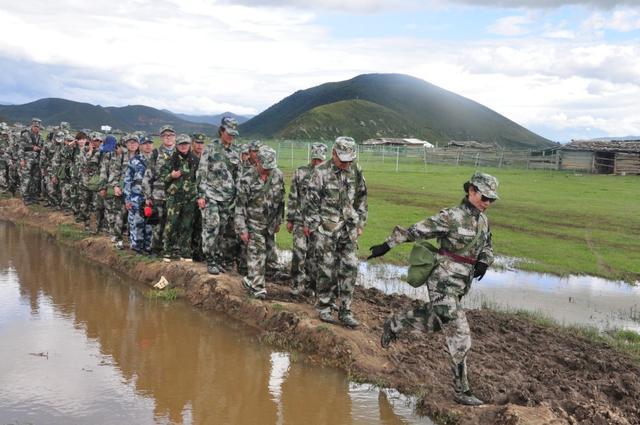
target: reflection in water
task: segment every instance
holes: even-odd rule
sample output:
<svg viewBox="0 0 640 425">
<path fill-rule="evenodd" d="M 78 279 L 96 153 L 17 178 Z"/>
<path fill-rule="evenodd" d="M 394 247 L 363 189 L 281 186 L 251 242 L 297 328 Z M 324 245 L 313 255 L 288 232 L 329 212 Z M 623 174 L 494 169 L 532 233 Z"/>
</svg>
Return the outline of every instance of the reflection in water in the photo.
<svg viewBox="0 0 640 425">
<path fill-rule="evenodd" d="M 576 276 L 560 277 L 552 275 L 526 272 L 508 268 L 504 270 L 489 270 L 482 281 L 475 281 L 470 292 L 463 300 L 464 308 L 478 308 L 487 307 L 508 310 L 525 310 L 542 313 L 565 325 L 574 324 L 592 326 L 603 330 L 620 328 L 640 331 L 640 287 L 590 276 Z M 360 262 L 359 284 L 368 287 L 375 287 L 386 293 L 397 293 L 406 295 L 412 298 L 428 300 L 426 288 L 413 288 L 401 279 L 406 276 L 408 267 Z M 509 259 L 504 262 L 509 267 Z"/>
<path fill-rule="evenodd" d="M 74 252 L 59 248 L 40 233 L 0 223 L 0 341 L 0 417 L 4 423 L 97 424 L 327 424 L 432 423 L 426 419 L 416 417 L 410 408 L 379 401 L 378 392 L 351 386 L 341 371 L 291 361 L 289 355 L 256 346 L 251 335 L 219 318 L 196 311 L 184 303 L 164 303 L 146 299 L 141 288 L 99 267 L 93 267 Z"/>
</svg>

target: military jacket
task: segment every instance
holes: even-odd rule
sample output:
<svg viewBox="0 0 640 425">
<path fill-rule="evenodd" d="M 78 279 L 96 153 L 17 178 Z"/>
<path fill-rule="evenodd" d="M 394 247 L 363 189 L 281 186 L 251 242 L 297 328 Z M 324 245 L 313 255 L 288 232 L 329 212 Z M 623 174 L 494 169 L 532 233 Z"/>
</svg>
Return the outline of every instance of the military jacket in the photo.
<svg viewBox="0 0 640 425">
<path fill-rule="evenodd" d="M 165 181 L 161 175 L 161 171 L 164 165 L 169 159 L 175 150 L 175 148 L 169 149 L 161 145 L 159 148 L 154 149 L 148 162 L 143 183 L 143 188 L 145 199 L 149 199 L 157 201 L 165 201 Z"/>
<path fill-rule="evenodd" d="M 72 179 L 72 168 L 76 151 L 75 145 L 71 145 L 63 144 L 53 157 L 51 171 L 61 181 L 66 181 Z"/>
<path fill-rule="evenodd" d="M 128 161 L 128 165 L 125 173 L 123 190 L 126 202 L 130 203 L 138 207 L 143 203 L 145 199 L 142 185 L 149 158 L 140 152 Z"/>
<path fill-rule="evenodd" d="M 43 147 L 40 153 L 39 162 L 40 168 L 43 174 L 48 174 L 52 170 L 53 162 L 53 158 L 62 147 L 63 143 L 59 143 L 53 140 L 53 138 L 47 138 L 43 143 Z"/>
<path fill-rule="evenodd" d="M 287 212 L 287 220 L 299 224 L 304 224 L 302 210 L 303 202 L 306 198 L 309 182 L 315 167 L 311 163 L 297 168 L 292 178 L 288 199 Z"/>
<path fill-rule="evenodd" d="M 161 171 L 161 175 L 165 184 L 165 189 L 166 197 L 172 196 L 186 202 L 195 202 L 196 196 L 196 189 L 195 185 L 197 164 L 197 158 L 190 151 L 184 157 L 176 150 L 169 160 L 165 162 Z M 181 170 L 181 176 L 175 180 L 170 174 L 176 170 Z"/>
<path fill-rule="evenodd" d="M 8 132 L 0 134 L 0 163 L 9 164 L 11 160 L 11 146 L 10 135 Z"/>
<path fill-rule="evenodd" d="M 35 151 L 33 147 L 43 147 L 43 142 L 39 133 L 37 135 L 29 130 L 26 130 L 21 133 L 19 142 L 18 147 L 18 159 L 21 160 L 34 161 L 38 161 L 40 153 L 40 151 Z"/>
<path fill-rule="evenodd" d="M 340 170 L 331 159 L 314 168 L 313 172 L 308 184 L 307 195 L 303 202 L 303 213 L 305 225 L 313 231 L 319 231 L 325 234 L 330 235 L 346 227 L 350 231 L 354 229 L 363 229 L 366 224 L 368 212 L 367 193 L 366 183 L 359 167 L 356 162 L 347 170 Z"/>
<path fill-rule="evenodd" d="M 442 210 L 439 214 L 427 218 L 411 226 L 407 229 L 397 226 L 386 241 L 391 248 L 399 243 L 427 239 L 437 238 L 440 248 L 491 265 L 494 260 L 489 222 L 485 214 L 481 212 L 465 199 L 459 206 Z M 442 292 L 449 292 L 459 295 L 465 292 L 465 287 L 469 285 L 472 279 L 473 265 L 455 261 L 447 256 L 437 254 L 437 261 L 438 265 L 429 278 L 432 287 L 438 288 Z M 468 244 L 473 241 L 479 231 L 479 239 L 465 252 L 459 252 Z"/>
<path fill-rule="evenodd" d="M 237 233 L 270 231 L 274 231 L 276 226 L 281 224 L 284 213 L 284 199 L 285 189 L 283 173 L 279 169 L 275 168 L 270 171 L 269 176 L 264 182 L 260 179 L 260 175 L 254 167 L 246 171 L 239 182 L 234 221 Z"/>
<path fill-rule="evenodd" d="M 82 171 L 84 166 L 85 156 L 88 149 L 86 145 L 82 148 L 76 145 L 74 152 L 74 156 L 71 168 L 71 177 L 74 182 L 80 183 L 82 179 Z"/>
<path fill-rule="evenodd" d="M 206 147 L 200 159 L 197 175 L 197 187 L 198 197 L 209 201 L 210 200 L 231 204 L 234 200 L 236 195 L 236 184 L 239 174 L 240 155 L 237 149 L 233 144 L 227 149 L 219 140 L 215 140 Z"/>
<path fill-rule="evenodd" d="M 95 149 L 89 153 L 88 148 L 83 157 L 82 161 L 81 174 L 81 179 L 82 185 L 86 188 L 91 178 L 96 175 L 100 175 L 101 163 L 103 154 L 99 149 Z"/>
</svg>

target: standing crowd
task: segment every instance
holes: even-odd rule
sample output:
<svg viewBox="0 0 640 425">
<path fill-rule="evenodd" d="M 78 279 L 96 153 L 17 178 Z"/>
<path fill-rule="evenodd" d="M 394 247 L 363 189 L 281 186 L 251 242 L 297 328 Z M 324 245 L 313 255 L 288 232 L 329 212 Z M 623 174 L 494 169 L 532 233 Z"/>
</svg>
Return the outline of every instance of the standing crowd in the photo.
<svg viewBox="0 0 640 425">
<path fill-rule="evenodd" d="M 38 202 L 73 216 L 88 232 L 109 234 L 116 247 L 123 250 L 127 234 L 129 248 L 139 255 L 153 255 L 167 261 L 203 261 L 212 275 L 234 270 L 243 275 L 242 283 L 249 295 L 259 300 L 267 297 L 266 279 L 281 280 L 290 277 L 278 260 L 275 239 L 283 222 L 293 237 L 291 269 L 292 294 L 314 297 L 320 320 L 334 323 L 334 313 L 342 325 L 353 328 L 360 325 L 350 308 L 358 270 L 357 241 L 368 221 L 367 185 L 356 159 L 356 142 L 350 137 L 338 137 L 330 152 L 324 143 L 311 144 L 310 163 L 294 171 L 285 209 L 285 181 L 274 150 L 258 141 L 243 145 L 233 143 L 239 134 L 237 123 L 233 118 L 223 117 L 215 140 L 208 143 L 204 134 L 177 134 L 169 124 L 160 128 L 161 145 L 155 149 L 152 139 L 140 131 L 119 138 L 91 131 L 72 133 L 68 123 L 63 122 L 43 139 L 41 121 L 34 117 L 28 129 L 13 129 L 0 122 L 0 191 L 21 196 L 26 205 Z M 462 204 L 405 229 L 397 227 L 385 243 L 372 247 L 371 258 L 381 256 L 399 243 L 435 238 L 440 241 L 439 264 L 424 282 L 429 290 L 430 300 L 425 306 L 406 313 L 396 313 L 385 322 L 381 342 L 385 348 L 397 338 L 404 327 L 416 327 L 432 332 L 444 330 L 452 363 L 456 401 L 464 404 L 477 405 L 483 403 L 471 393 L 467 379 L 466 356 L 471 344 L 469 327 L 459 300 L 466 294 L 474 277 L 482 278 L 493 259 L 489 226 L 484 211 L 497 197 L 497 179 L 486 174 L 476 172 L 464 186 L 466 194 Z"/>
</svg>

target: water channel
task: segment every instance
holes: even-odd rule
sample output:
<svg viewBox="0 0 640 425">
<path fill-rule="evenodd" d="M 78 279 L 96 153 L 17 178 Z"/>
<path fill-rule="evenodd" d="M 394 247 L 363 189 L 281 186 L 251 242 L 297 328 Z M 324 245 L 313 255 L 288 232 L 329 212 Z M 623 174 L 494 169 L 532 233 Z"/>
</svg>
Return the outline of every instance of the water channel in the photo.
<svg viewBox="0 0 640 425">
<path fill-rule="evenodd" d="M 81 258 L 73 251 L 58 246 L 42 233 L 0 222 L 0 398 L 0 424 L 333 424 L 432 424 L 429 419 L 416 416 L 407 400 L 392 392 L 383 392 L 349 382 L 344 373 L 334 369 L 319 367 L 256 343 L 255 336 L 242 326 L 235 326 L 223 317 L 198 311 L 183 302 L 166 303 L 145 298 L 145 288 Z"/>
</svg>

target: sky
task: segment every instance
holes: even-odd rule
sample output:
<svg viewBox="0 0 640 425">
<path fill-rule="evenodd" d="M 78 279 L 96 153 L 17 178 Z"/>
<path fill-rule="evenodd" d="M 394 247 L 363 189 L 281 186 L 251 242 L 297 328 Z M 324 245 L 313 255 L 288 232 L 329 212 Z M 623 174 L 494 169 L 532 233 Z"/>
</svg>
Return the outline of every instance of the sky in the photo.
<svg viewBox="0 0 640 425">
<path fill-rule="evenodd" d="M 0 102 L 20 104 L 46 97 L 58 97 L 105 106 L 145 105 L 187 114 L 218 114 L 226 111 L 253 116 L 296 91 L 332 81 L 343 81 L 365 73 L 407 73 L 480 103 L 543 136 L 556 141 L 595 137 L 640 135 L 640 0 L 392 0 L 90 0 L 0 0 Z"/>
</svg>

